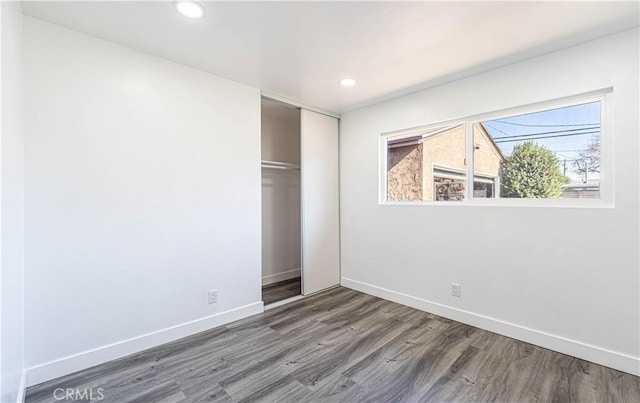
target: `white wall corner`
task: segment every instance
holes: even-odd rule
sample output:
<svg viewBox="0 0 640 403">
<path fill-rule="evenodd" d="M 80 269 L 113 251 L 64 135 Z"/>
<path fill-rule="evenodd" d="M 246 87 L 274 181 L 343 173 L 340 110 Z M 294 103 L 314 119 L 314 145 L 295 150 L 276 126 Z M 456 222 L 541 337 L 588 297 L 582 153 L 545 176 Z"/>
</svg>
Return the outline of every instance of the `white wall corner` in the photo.
<svg viewBox="0 0 640 403">
<path fill-rule="evenodd" d="M 298 277 L 301 277 L 301 268 L 290 270 L 262 276 L 262 286 L 267 285 L 287 280 Z"/>
<path fill-rule="evenodd" d="M 205 331 L 254 315 L 264 312 L 264 304 L 260 301 L 223 312 L 139 336 L 72 355 L 31 367 L 26 370 L 26 386 L 28 387 L 104 363 L 130 355 L 167 343 Z"/>
<path fill-rule="evenodd" d="M 545 348 L 635 375 L 640 377 L 640 358 L 602 348 L 559 336 L 467 311 L 448 306 L 349 278 L 342 277 L 341 282 L 342 286 L 387 300 L 483 329 Z"/>
<path fill-rule="evenodd" d="M 16 403 L 24 403 L 25 401 L 26 396 L 27 380 L 27 371 L 25 368 L 22 372 L 17 396 Z"/>
</svg>

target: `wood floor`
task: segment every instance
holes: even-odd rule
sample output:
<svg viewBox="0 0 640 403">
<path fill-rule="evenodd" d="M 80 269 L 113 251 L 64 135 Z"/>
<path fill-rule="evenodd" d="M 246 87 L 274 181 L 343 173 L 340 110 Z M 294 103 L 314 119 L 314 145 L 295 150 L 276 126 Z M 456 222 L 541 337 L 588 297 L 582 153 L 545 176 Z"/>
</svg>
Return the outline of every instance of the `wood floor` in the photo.
<svg viewBox="0 0 640 403">
<path fill-rule="evenodd" d="M 291 279 L 267 285 L 262 287 L 262 296 L 264 304 L 267 305 L 290 298 L 301 295 L 301 277 Z"/>
<path fill-rule="evenodd" d="M 104 402 L 229 402 L 233 401 L 292 402 L 535 402 L 640 402 L 640 378 L 390 302 L 344 288 L 335 288 L 327 292 L 276 308 L 249 318 L 27 389 L 26 402 L 56 402 L 53 393 L 56 388 L 93 388 L 94 396 L 101 387 Z"/>
</svg>

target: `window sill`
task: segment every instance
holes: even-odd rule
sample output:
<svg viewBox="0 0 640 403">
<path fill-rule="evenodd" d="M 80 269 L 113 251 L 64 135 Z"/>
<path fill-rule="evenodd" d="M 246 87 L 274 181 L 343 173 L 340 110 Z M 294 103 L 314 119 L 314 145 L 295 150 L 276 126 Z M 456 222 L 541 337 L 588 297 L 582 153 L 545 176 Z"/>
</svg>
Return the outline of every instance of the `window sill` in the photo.
<svg viewBox="0 0 640 403">
<path fill-rule="evenodd" d="M 615 208 L 615 203 L 611 201 L 599 199 L 498 199 L 484 200 L 472 199 L 474 200 L 456 202 L 454 201 L 450 202 L 444 201 L 440 202 L 432 201 L 397 202 L 391 201 L 379 201 L 378 205 L 393 206 L 426 206 L 449 207 L 504 207 L 527 208 L 586 208 L 609 209 Z"/>
</svg>

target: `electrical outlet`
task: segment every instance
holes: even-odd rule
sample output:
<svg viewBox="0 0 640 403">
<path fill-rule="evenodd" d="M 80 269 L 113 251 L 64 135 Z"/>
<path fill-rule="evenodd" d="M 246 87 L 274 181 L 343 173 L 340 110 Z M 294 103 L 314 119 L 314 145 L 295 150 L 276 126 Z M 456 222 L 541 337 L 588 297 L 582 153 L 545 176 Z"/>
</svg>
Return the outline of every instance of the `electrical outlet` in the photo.
<svg viewBox="0 0 640 403">
<path fill-rule="evenodd" d="M 208 302 L 209 304 L 213 304 L 217 303 L 218 297 L 218 290 L 216 289 L 212 290 L 211 289 L 208 293 Z"/>
<path fill-rule="evenodd" d="M 461 297 L 461 285 L 456 283 L 451 283 L 451 295 L 455 297 Z"/>
</svg>

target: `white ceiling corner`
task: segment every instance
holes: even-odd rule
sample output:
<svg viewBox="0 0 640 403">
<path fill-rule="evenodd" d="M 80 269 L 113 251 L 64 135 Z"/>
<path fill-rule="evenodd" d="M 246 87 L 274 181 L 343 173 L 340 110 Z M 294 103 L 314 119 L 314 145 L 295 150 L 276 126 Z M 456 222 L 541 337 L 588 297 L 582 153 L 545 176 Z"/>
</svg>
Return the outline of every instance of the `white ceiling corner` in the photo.
<svg viewBox="0 0 640 403">
<path fill-rule="evenodd" d="M 638 26 L 638 2 L 351 2 L 204 2 L 206 17 L 200 20 L 189 20 L 175 12 L 172 2 L 91 2 L 24 2 L 23 9 L 25 14 L 123 45 L 336 113 L 342 113 L 365 105 L 504 65 Z M 358 85 L 348 88 L 341 87 L 337 82 L 347 76 L 357 78 Z"/>
</svg>

